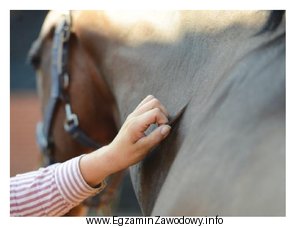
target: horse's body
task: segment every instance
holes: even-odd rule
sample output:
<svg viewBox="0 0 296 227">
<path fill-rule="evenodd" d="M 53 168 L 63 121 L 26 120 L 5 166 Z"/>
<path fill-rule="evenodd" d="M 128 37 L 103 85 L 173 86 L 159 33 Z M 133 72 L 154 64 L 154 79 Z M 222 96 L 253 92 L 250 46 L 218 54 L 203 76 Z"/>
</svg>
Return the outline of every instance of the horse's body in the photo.
<svg viewBox="0 0 296 227">
<path fill-rule="evenodd" d="M 175 116 L 187 104 L 186 110 L 174 127 L 170 136 L 140 164 L 133 166 L 130 170 L 136 194 L 145 215 L 285 215 L 285 21 L 280 19 L 276 26 L 269 21 L 270 11 L 248 12 L 193 11 L 152 13 L 116 12 L 73 12 L 73 25 L 72 30 L 79 46 L 89 61 L 100 74 L 97 78 L 104 78 L 116 101 L 121 123 L 140 100 L 148 94 L 153 94 L 166 106 L 171 116 Z M 43 31 L 44 37 L 48 36 L 50 29 L 55 26 L 56 17 L 53 13 L 48 19 Z M 90 123 L 94 117 L 89 117 Z"/>
</svg>

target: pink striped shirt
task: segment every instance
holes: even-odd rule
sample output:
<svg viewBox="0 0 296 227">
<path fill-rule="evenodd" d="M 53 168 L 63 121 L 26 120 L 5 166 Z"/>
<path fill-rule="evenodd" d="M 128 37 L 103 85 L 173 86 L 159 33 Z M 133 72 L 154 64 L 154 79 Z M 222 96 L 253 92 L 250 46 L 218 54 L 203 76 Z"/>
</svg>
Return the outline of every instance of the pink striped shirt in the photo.
<svg viewBox="0 0 296 227">
<path fill-rule="evenodd" d="M 102 191 L 105 186 L 105 182 L 102 182 L 98 188 L 93 188 L 87 184 L 83 178 L 79 167 L 79 163 L 81 156 L 79 156 L 63 163 L 58 163 L 35 171 L 17 175 L 10 179 L 10 216 L 61 216 L 67 213 L 72 208 L 78 205 L 85 199 Z"/>
</svg>

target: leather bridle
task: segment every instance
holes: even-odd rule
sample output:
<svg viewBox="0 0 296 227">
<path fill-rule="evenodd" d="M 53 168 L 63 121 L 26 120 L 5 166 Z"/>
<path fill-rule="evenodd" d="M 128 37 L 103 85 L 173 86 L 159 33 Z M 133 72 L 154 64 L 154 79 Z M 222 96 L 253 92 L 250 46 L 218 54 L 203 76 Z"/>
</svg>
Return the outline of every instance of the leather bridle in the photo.
<svg viewBox="0 0 296 227">
<path fill-rule="evenodd" d="M 57 110 L 58 102 L 62 103 L 64 106 L 66 120 L 65 118 L 64 127 L 65 131 L 71 135 L 77 142 L 86 147 L 97 149 L 102 146 L 96 142 L 87 135 L 79 126 L 79 120 L 77 115 L 72 110 L 68 90 L 70 82 L 69 74 L 67 68 L 69 44 L 71 33 L 71 14 L 64 14 L 62 18 L 57 25 L 54 32 L 53 45 L 51 55 L 51 87 L 49 100 L 45 110 L 43 122 L 38 122 L 36 130 L 38 144 L 45 157 L 45 166 L 55 162 L 53 153 L 52 151 L 54 144 L 52 136 L 52 132 L 54 116 Z"/>
</svg>

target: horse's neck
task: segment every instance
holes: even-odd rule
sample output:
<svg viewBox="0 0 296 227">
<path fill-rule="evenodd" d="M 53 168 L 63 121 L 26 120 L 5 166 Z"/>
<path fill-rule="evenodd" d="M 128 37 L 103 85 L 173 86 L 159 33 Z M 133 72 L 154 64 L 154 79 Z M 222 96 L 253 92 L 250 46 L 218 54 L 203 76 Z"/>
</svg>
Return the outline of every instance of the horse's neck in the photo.
<svg viewBox="0 0 296 227">
<path fill-rule="evenodd" d="M 268 15 L 265 11 L 253 12 L 193 11 L 195 12 L 169 12 L 164 14 L 144 15 L 133 14 L 124 20 L 126 13 L 121 13 L 118 17 L 111 13 L 107 13 L 111 26 L 116 30 L 120 45 L 110 46 L 105 56 L 104 63 L 107 70 L 106 74 L 112 86 L 123 118 L 127 115 L 141 98 L 151 93 L 165 101 L 169 110 L 173 115 L 187 103 L 196 91 L 208 90 L 198 97 L 201 103 L 207 97 L 223 77 L 228 76 L 226 72 L 232 69 L 246 55 L 278 35 L 280 31 L 264 36 L 256 36 L 260 31 L 268 19 Z M 165 29 L 160 29 L 168 24 L 170 20 L 172 25 Z M 125 106 L 126 102 L 132 105 Z M 142 20 L 138 19 L 143 16 Z"/>
</svg>

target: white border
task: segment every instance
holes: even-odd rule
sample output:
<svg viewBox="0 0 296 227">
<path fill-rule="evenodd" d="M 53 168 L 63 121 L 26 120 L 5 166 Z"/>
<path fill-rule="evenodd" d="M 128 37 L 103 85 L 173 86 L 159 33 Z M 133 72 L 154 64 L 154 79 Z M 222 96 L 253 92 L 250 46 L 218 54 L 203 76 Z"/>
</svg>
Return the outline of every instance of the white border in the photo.
<svg viewBox="0 0 296 227">
<path fill-rule="evenodd" d="M 51 226 L 55 224 L 60 225 L 67 224 L 73 226 L 85 224 L 85 218 L 9 218 L 9 195 L 8 186 L 9 176 L 10 126 L 9 99 L 10 95 L 9 90 L 10 85 L 9 78 L 9 53 L 10 49 L 9 40 L 10 29 L 9 25 L 10 15 L 9 9 L 57 9 L 61 10 L 74 9 L 168 9 L 286 9 L 287 27 L 287 60 L 287 87 L 287 121 L 286 125 L 287 151 L 287 208 L 286 213 L 287 217 L 281 218 L 225 218 L 223 226 L 249 226 L 253 225 L 260 226 L 296 226 L 295 218 L 296 204 L 295 195 L 296 191 L 295 184 L 295 151 L 295 123 L 296 113 L 295 108 L 296 104 L 295 97 L 295 76 L 295 55 L 296 51 L 295 44 L 295 29 L 296 15 L 292 0 L 263 1 L 255 0 L 242 1 L 232 0 L 216 0 L 196 1 L 192 0 L 186 1 L 164 1 L 158 0 L 142 1 L 120 0 L 116 1 L 112 0 L 86 0 L 80 1 L 74 0 L 68 1 L 54 0 L 41 2 L 36 0 L 24 1 L 10 0 L 7 5 L 1 5 L 1 29 L 0 54 L 1 58 L 0 105 L 1 111 L 0 124 L 1 134 L 0 171 L 2 183 L 1 190 L 1 207 L 0 205 L 1 224 L 7 226 L 33 226 L 47 223 Z"/>
</svg>

